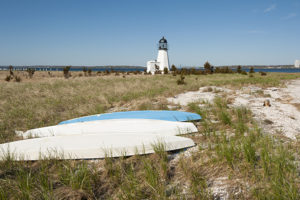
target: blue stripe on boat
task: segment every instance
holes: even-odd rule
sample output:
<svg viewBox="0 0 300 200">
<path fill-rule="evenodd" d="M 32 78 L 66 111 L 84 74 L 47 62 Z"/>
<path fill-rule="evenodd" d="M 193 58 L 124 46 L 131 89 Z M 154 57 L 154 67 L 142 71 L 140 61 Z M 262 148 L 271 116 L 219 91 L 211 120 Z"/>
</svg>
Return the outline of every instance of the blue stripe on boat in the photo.
<svg viewBox="0 0 300 200">
<path fill-rule="evenodd" d="M 165 110 L 159 111 L 151 111 L 146 110 L 148 111 L 129 111 L 121 112 L 107 113 L 94 115 L 86 116 L 60 122 L 59 124 L 65 124 L 83 122 L 100 120 L 117 119 L 151 119 L 157 120 L 178 121 L 191 121 L 200 120 L 201 116 L 197 114 L 188 112 L 174 111 L 163 111 Z"/>
</svg>

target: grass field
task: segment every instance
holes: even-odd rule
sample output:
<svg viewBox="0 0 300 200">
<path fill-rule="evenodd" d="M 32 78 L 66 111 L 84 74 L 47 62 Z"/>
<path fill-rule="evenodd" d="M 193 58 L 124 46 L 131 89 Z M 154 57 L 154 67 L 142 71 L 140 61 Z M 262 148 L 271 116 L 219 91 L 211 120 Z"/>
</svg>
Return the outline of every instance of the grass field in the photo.
<svg viewBox="0 0 300 200">
<path fill-rule="evenodd" d="M 0 161 L 0 199 L 212 199 L 213 195 L 211 191 L 212 186 L 217 179 L 225 177 L 229 187 L 229 198 L 240 199 L 299 199 L 300 177 L 299 167 L 300 147 L 299 141 L 292 141 L 263 133 L 252 118 L 251 113 L 247 108 L 231 108 L 227 106 L 226 96 L 200 107 L 196 104 L 190 104 L 185 110 L 199 113 L 204 118 L 198 125 L 200 132 L 191 136 L 198 145 L 198 151 L 193 152 L 189 157 L 182 156 L 175 162 L 171 160 L 169 155 L 163 151 L 163 147 L 156 148 L 157 152 L 153 155 L 114 159 L 108 158 L 97 161 L 80 161 L 47 159 L 36 162 L 14 162 L 9 158 L 5 161 Z M 189 75 L 185 76 L 186 84 L 178 86 L 176 82 L 179 76 L 165 75 L 130 75 L 82 76 L 77 73 L 72 73 L 72 77 L 68 79 L 63 78 L 62 72 L 58 73 L 36 72 L 32 79 L 26 78 L 26 72 L 14 72 L 21 77 L 21 82 L 3 81 L 9 72 L 0 72 L 0 143 L 17 140 L 14 130 L 23 130 L 56 124 L 61 121 L 76 117 L 110 111 L 152 109 L 168 109 L 166 98 L 187 91 L 198 90 L 199 87 L 212 85 L 225 86 L 236 89 L 246 85 L 256 85 L 264 87 L 279 86 L 286 80 L 300 78 L 300 74 L 291 74 L 271 73 L 266 76 L 260 76 L 257 72 L 252 78 L 247 75 L 235 74 Z"/>
</svg>

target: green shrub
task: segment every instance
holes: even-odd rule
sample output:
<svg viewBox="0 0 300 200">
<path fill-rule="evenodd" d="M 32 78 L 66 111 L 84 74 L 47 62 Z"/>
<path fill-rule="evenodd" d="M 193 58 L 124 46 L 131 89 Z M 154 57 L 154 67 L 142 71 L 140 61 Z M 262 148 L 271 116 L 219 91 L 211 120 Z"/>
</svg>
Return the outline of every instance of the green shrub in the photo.
<svg viewBox="0 0 300 200">
<path fill-rule="evenodd" d="M 7 75 L 5 79 L 5 81 L 9 82 L 12 78 L 12 76 L 11 75 Z"/>
<path fill-rule="evenodd" d="M 12 76 L 14 76 L 13 68 L 14 67 L 10 65 L 9 68 L 10 76 L 14 77 Z"/>
<path fill-rule="evenodd" d="M 260 72 L 261 76 L 266 76 L 268 74 L 265 72 L 260 71 L 259 74 Z"/>
<path fill-rule="evenodd" d="M 180 76 L 180 77 L 177 81 L 177 85 L 182 85 L 186 84 L 185 79 L 184 81 L 185 78 L 182 72 Z"/>
<path fill-rule="evenodd" d="M 65 67 L 63 70 L 63 74 L 66 79 L 68 79 L 70 76 L 70 72 L 69 71 L 71 67 L 69 66 Z"/>
<path fill-rule="evenodd" d="M 16 82 L 21 82 L 21 77 L 20 76 L 16 76 L 14 77 Z"/>
<path fill-rule="evenodd" d="M 164 73 L 165 75 L 168 74 L 169 71 L 167 67 L 164 68 Z"/>
<path fill-rule="evenodd" d="M 29 68 L 28 67 L 27 72 L 29 76 L 29 78 L 32 78 L 35 72 L 35 69 L 31 68 Z M 49 74 L 49 73 L 48 72 L 48 74 Z"/>
<path fill-rule="evenodd" d="M 243 75 L 247 75 L 247 73 L 248 72 L 244 71 L 239 72 Z"/>
</svg>

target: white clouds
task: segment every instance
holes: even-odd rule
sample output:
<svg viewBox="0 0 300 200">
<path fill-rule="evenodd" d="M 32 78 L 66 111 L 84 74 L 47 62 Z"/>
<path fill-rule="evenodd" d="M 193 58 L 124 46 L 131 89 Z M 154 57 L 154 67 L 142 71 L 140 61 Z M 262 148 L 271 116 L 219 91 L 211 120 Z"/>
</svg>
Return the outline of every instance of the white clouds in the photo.
<svg viewBox="0 0 300 200">
<path fill-rule="evenodd" d="M 292 13 L 289 13 L 286 15 L 280 18 L 282 20 L 288 20 L 294 18 L 298 16 L 298 14 L 294 12 L 290 12 Z M 276 9 L 277 9 L 277 4 L 273 4 L 267 7 L 267 8 L 263 10 L 263 14 L 264 12 L 265 14 L 273 11 Z M 257 11 L 256 9 L 255 12 Z"/>
<path fill-rule="evenodd" d="M 282 17 L 283 20 L 286 20 L 291 19 L 297 16 L 297 14 L 295 13 L 290 13 L 286 16 Z"/>
<path fill-rule="evenodd" d="M 263 11 L 265 12 L 263 13 L 267 13 L 270 12 L 275 9 L 276 9 L 277 5 L 275 4 L 273 4 L 271 5 Z"/>
</svg>

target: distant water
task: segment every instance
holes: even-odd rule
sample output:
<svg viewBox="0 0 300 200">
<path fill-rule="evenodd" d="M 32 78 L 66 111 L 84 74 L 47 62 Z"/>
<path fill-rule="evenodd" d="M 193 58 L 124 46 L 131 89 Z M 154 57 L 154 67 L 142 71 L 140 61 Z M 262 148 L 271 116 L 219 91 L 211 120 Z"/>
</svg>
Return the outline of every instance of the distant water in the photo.
<svg viewBox="0 0 300 200">
<path fill-rule="evenodd" d="M 257 68 L 259 69 L 254 69 L 255 72 L 270 72 L 289 73 L 300 73 L 300 68 Z M 107 67 L 109 68 L 86 68 L 88 69 L 92 69 L 92 71 L 94 71 L 98 72 L 98 71 L 102 72 L 107 70 L 110 71 L 114 70 L 115 71 L 124 72 L 143 71 L 147 68 L 129 68 L 123 67 L 117 68 L 119 67 L 113 68 Z M 63 68 L 59 67 L 46 68 L 36 67 L 31 67 L 29 68 L 33 68 L 37 71 L 63 71 Z M 72 68 L 71 66 L 70 71 L 83 71 L 83 68 Z M 17 67 L 13 69 L 16 70 L 27 70 L 27 68 L 25 67 Z M 8 67 L 0 67 L 0 70 L 9 70 Z M 250 69 L 246 68 L 248 69 L 242 69 L 244 70 L 248 73 Z M 202 68 L 200 68 L 200 70 L 205 70 Z M 236 69 L 233 69 L 233 71 L 236 71 Z"/>
<path fill-rule="evenodd" d="M 140 71 L 144 71 L 144 68 L 116 68 L 112 68 L 108 67 L 110 68 L 86 68 L 87 70 L 90 69 L 97 72 L 100 71 L 100 72 L 107 71 L 112 71 L 127 72 Z M 52 67 L 47 68 L 43 67 L 44 68 L 38 67 L 28 67 L 28 68 L 33 69 L 35 69 L 37 71 L 63 71 L 63 68 L 59 67 Z M 27 67 L 15 67 L 14 70 L 26 71 L 27 70 Z M 74 68 L 72 68 L 71 66 L 70 71 L 83 71 L 83 68 L 78 67 Z M 0 67 L 0 70 L 9 70 L 9 68 L 7 67 Z"/>
<path fill-rule="evenodd" d="M 258 68 L 253 70 L 256 72 L 272 72 L 287 73 L 300 73 L 300 68 Z M 241 69 L 247 72 L 251 71 L 250 70 L 249 68 L 243 68 Z M 236 68 L 231 69 L 234 71 L 236 71 Z M 204 70 L 204 68 L 201 68 L 201 70 Z"/>
<path fill-rule="evenodd" d="M 289 73 L 300 73 L 300 68 L 263 68 L 259 69 L 254 69 L 255 72 L 261 72 L 259 71 L 266 72 L 274 72 Z M 247 72 L 249 72 L 250 69 L 243 69 Z"/>
</svg>

